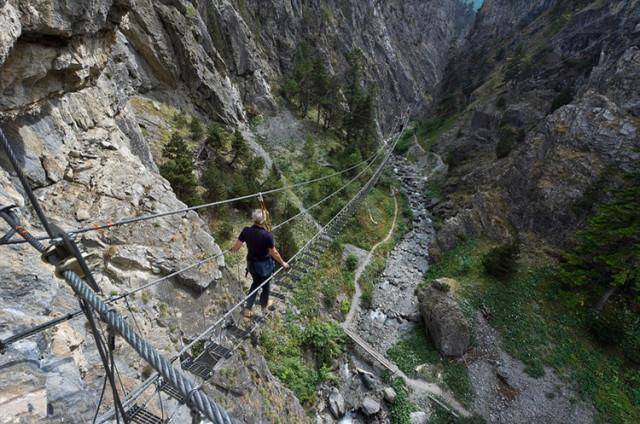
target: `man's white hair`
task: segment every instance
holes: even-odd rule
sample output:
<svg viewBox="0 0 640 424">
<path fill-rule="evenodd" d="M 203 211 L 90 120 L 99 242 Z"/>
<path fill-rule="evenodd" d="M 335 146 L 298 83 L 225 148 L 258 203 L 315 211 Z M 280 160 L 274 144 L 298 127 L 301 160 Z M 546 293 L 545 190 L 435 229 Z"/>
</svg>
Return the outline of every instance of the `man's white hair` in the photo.
<svg viewBox="0 0 640 424">
<path fill-rule="evenodd" d="M 254 222 L 255 223 L 260 225 L 264 224 L 265 220 L 264 212 L 260 209 L 255 209 L 252 214 L 252 218 Z"/>
</svg>

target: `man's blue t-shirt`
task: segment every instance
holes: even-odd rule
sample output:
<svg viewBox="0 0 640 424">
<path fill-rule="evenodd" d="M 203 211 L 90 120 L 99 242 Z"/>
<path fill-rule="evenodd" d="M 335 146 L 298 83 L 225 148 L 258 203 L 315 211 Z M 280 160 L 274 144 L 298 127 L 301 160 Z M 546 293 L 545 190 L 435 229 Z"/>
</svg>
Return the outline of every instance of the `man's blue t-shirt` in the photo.
<svg viewBox="0 0 640 424">
<path fill-rule="evenodd" d="M 252 227 L 245 227 L 240 234 L 239 240 L 246 243 L 248 248 L 247 261 L 262 261 L 269 258 L 269 249 L 274 248 L 274 241 L 273 234 L 264 228 L 254 224 Z"/>
</svg>

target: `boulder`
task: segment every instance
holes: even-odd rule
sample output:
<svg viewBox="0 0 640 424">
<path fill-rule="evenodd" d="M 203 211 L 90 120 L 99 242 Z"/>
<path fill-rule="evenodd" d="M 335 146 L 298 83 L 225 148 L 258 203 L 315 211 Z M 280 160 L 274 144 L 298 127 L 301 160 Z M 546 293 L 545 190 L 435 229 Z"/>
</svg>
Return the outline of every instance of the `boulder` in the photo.
<svg viewBox="0 0 640 424">
<path fill-rule="evenodd" d="M 431 282 L 428 286 L 417 289 L 416 293 L 419 302 L 419 306 L 428 334 L 441 354 L 450 357 L 459 357 L 466 351 L 470 344 L 471 332 L 469 324 L 456 300 L 449 292 L 450 286 L 439 279 Z"/>
<path fill-rule="evenodd" d="M 370 416 L 377 414 L 380 411 L 381 407 L 380 403 L 374 399 L 368 396 L 366 396 L 363 401 L 361 409 L 365 415 Z"/>
<path fill-rule="evenodd" d="M 331 393 L 329 397 L 329 408 L 332 414 L 336 419 L 340 419 L 346 413 L 345 406 L 345 402 L 343 397 L 337 389 L 333 388 Z"/>
<path fill-rule="evenodd" d="M 373 390 L 376 389 L 377 385 L 377 381 L 374 375 L 368 372 L 361 372 L 361 378 L 365 387 L 369 390 Z"/>
<path fill-rule="evenodd" d="M 416 412 L 412 412 L 410 415 L 410 423 L 413 424 L 426 424 L 428 421 L 428 417 L 426 413 L 422 411 L 418 411 Z"/>
<path fill-rule="evenodd" d="M 383 391 L 384 398 L 387 402 L 392 403 L 394 402 L 397 396 L 397 395 L 396 391 L 392 388 L 390 387 L 386 387 Z"/>
</svg>

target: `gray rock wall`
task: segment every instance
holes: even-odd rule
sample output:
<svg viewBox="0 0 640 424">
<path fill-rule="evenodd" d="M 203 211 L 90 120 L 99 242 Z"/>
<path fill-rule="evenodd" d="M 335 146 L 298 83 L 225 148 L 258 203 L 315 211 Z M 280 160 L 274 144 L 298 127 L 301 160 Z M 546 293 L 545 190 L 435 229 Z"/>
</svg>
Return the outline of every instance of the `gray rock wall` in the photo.
<svg viewBox="0 0 640 424">
<path fill-rule="evenodd" d="M 0 0 L 0 124 L 13 142 L 21 164 L 51 220 L 67 230 L 152 212 L 182 208 L 167 182 L 158 175 L 147 138 L 139 123 L 142 119 L 132 99 L 158 100 L 206 119 L 234 125 L 245 124 L 247 107 L 267 114 L 278 108 L 274 93 L 282 76 L 289 69 L 298 40 L 312 34 L 336 72 L 344 71 L 344 54 L 356 47 L 363 49 L 369 61 L 369 71 L 380 87 L 382 125 L 418 95 L 426 99 L 441 76 L 448 49 L 469 18 L 451 1 L 335 2 L 241 1 L 120 0 L 76 1 Z M 102 381 L 98 355 L 82 318 L 12 346 L 0 360 L 0 408 L 3 416 L 14 420 L 87 421 L 94 410 Z M 86 234 L 78 239 L 106 296 L 134 288 L 220 250 L 202 220 L 192 212 L 134 226 Z M 180 349 L 180 335 L 191 336 L 204 324 L 192 311 L 202 311 L 210 320 L 241 294 L 241 285 L 223 276 L 224 262 L 221 258 L 130 300 L 140 331 L 168 356 Z M 0 338 L 77 308 L 77 301 L 67 286 L 53 277 L 52 269 L 42 264 L 35 251 L 24 246 L 3 247 L 0 257 Z M 289 422 L 304 422 L 304 413 L 294 396 L 271 376 L 262 358 L 249 348 L 244 364 L 230 364 L 226 375 L 244 375 L 241 392 L 226 391 L 239 382 L 230 380 L 227 387 L 206 387 L 246 422 L 269 422 L 279 416 Z M 18 204 L 23 222 L 35 234 L 43 233 L 5 159 L 0 156 L 0 204 Z M 119 343 L 116 362 L 128 391 L 140 381 L 146 368 L 130 348 Z M 415 87 L 424 85 L 426 93 L 415 93 Z M 129 315 L 123 303 L 116 308 Z M 159 404 L 150 406 L 159 414 Z"/>
<path fill-rule="evenodd" d="M 431 251 L 435 258 L 465 237 L 487 236 L 499 241 L 508 241 L 517 233 L 542 239 L 556 246 L 564 246 L 568 237 L 583 223 L 591 208 L 619 173 L 638 170 L 640 139 L 639 103 L 640 51 L 640 1 L 597 2 L 588 0 L 572 3 L 547 1 L 515 2 L 485 1 L 477 21 L 460 51 L 448 66 L 448 79 L 440 96 L 440 107 L 444 109 L 457 105 L 458 124 L 438 141 L 434 149 L 449 161 L 448 181 L 443 189 L 449 198 L 435 208 L 444 221 Z M 523 132 L 524 138 L 514 141 L 512 150 L 503 158 L 496 158 L 496 148 L 505 126 Z M 478 202 L 479 196 L 494 199 L 490 202 Z M 564 95 L 567 104 L 556 104 Z"/>
</svg>

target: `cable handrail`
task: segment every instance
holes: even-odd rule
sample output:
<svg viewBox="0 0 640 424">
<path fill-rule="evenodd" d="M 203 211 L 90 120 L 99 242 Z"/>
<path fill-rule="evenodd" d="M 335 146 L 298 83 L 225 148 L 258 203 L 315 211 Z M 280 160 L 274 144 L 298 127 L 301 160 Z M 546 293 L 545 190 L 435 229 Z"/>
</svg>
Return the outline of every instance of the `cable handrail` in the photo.
<svg viewBox="0 0 640 424">
<path fill-rule="evenodd" d="M 103 301 L 107 304 L 110 304 L 156 285 L 189 270 L 197 267 L 203 264 L 226 255 L 230 250 L 228 249 L 214 255 L 211 255 L 183 268 L 131 290 L 125 292 L 111 297 Z M 0 349 L 5 349 L 10 345 L 18 341 L 60 324 L 78 317 L 84 313 L 79 309 L 59 317 L 33 327 L 20 333 L 10 336 L 3 340 L 0 340 Z M 369 161 L 368 166 L 346 184 L 311 206 L 302 210 L 291 217 L 275 226 L 273 230 L 277 230 L 322 204 L 342 191 L 365 172 L 377 158 L 379 152 Z"/>
<path fill-rule="evenodd" d="M 234 305 L 212 324 L 178 352 L 170 359 L 170 363 L 174 362 L 190 349 L 198 342 L 205 338 L 214 330 L 228 319 L 234 311 L 244 304 L 247 299 L 272 280 L 283 271 L 283 268 L 278 268 L 269 278 Z M 388 159 L 395 148 L 402 132 L 402 130 L 396 137 L 395 141 L 387 151 L 386 155 L 374 174 L 342 209 L 332 217 L 330 221 L 317 232 L 291 257 L 290 261 L 295 261 L 299 255 L 307 249 L 309 245 L 315 241 L 351 204 L 351 202 L 364 192 L 377 177 L 386 164 Z M 160 377 L 156 371 L 127 396 L 122 402 L 125 408 L 133 402 L 152 384 Z M 108 420 L 114 415 L 112 410 L 99 418 L 98 422 L 103 423 Z M 345 185 L 351 184 L 355 179 L 369 168 L 373 162 L 373 160 L 360 174 Z M 405 128 L 408 121 L 408 109 L 402 127 Z M 382 149 L 375 154 L 378 156 Z M 306 211 L 301 211 L 299 215 Z M 277 227 L 284 224 L 280 223 Z"/>
<path fill-rule="evenodd" d="M 381 146 L 376 153 L 368 158 L 361 161 L 342 170 L 323 176 L 312 179 L 267 190 L 236 197 L 168 211 L 162 212 L 152 213 L 135 217 L 126 218 L 121 220 L 104 224 L 90 226 L 68 231 L 66 231 L 69 235 L 73 236 L 94 231 L 99 231 L 121 226 L 140 222 L 174 215 L 213 207 L 251 199 L 266 195 L 273 194 L 302 187 L 326 180 L 346 173 L 366 165 L 371 160 L 378 155 L 383 150 L 384 146 Z M 7 245 L 22 244 L 27 243 L 21 239 L 10 239 L 0 243 L 0 245 Z M 33 236 L 37 241 L 42 241 L 56 239 L 52 236 L 38 235 Z"/>
</svg>

